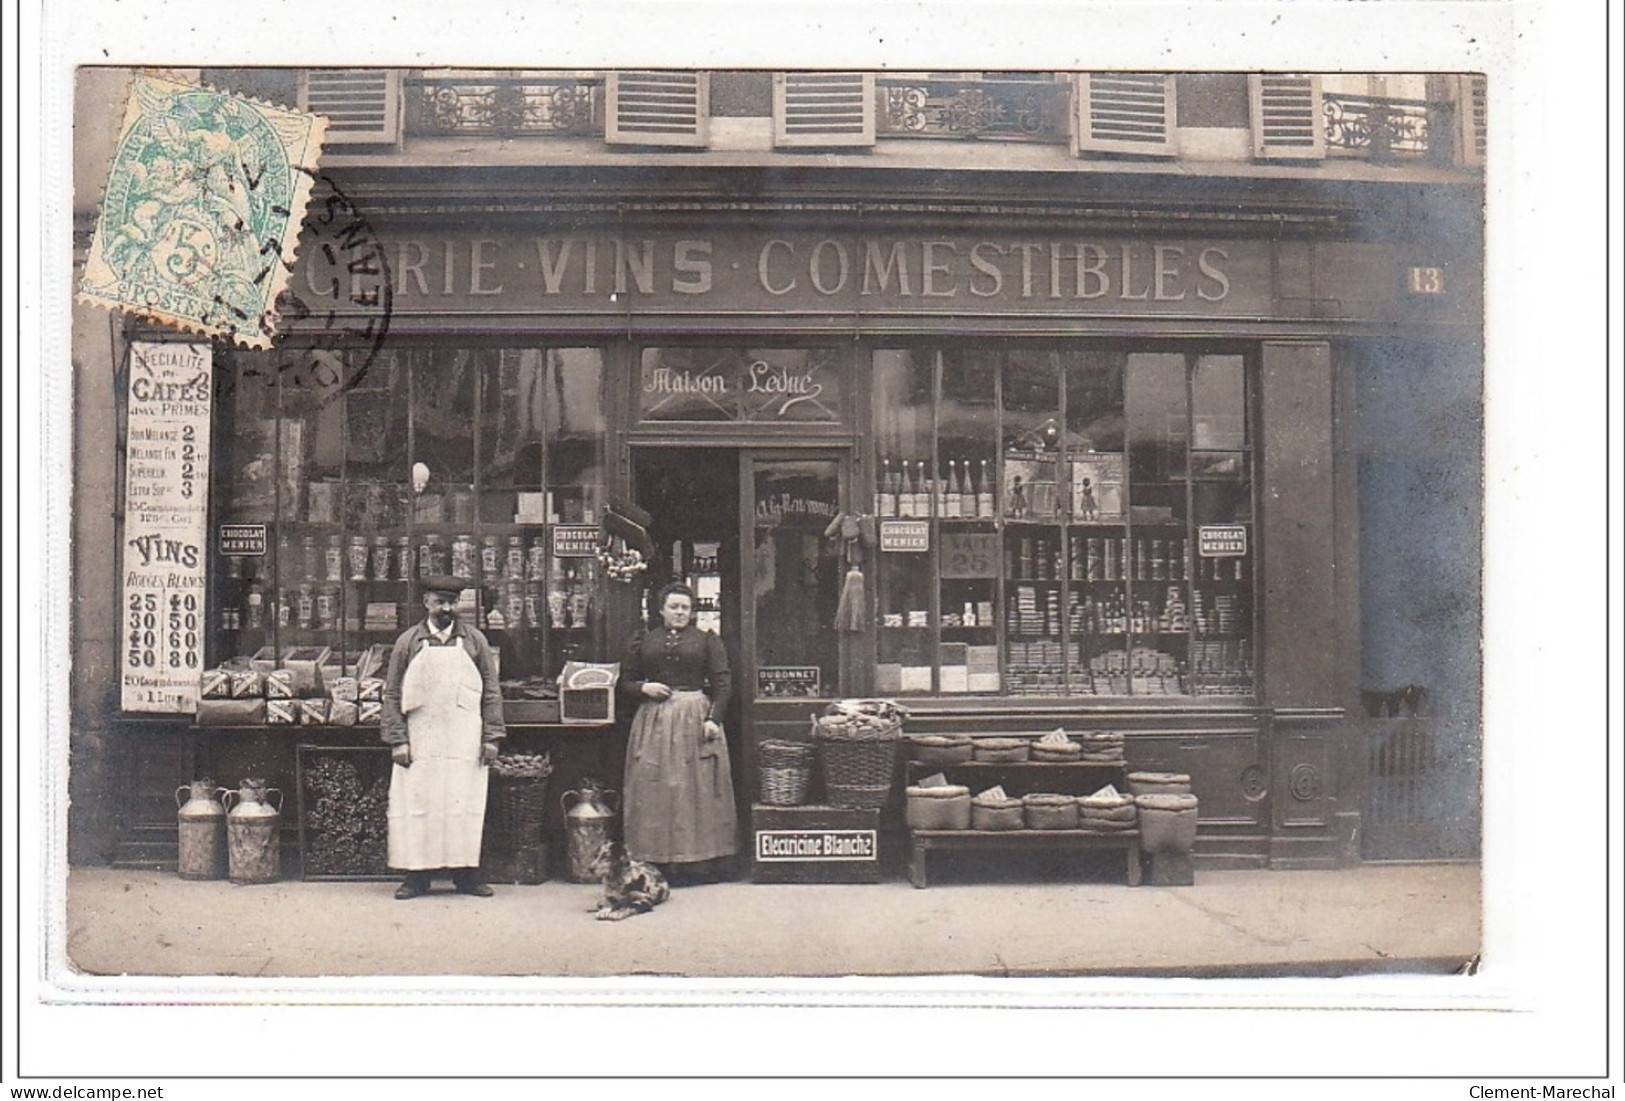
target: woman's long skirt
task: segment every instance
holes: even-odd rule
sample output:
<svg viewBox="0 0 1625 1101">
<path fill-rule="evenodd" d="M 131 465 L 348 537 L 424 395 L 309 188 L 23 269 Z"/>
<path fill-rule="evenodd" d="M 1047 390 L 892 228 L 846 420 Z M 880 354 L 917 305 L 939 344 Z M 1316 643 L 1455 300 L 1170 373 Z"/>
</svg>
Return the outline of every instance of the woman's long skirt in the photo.
<svg viewBox="0 0 1625 1101">
<path fill-rule="evenodd" d="M 625 845 L 633 858 L 658 863 L 694 862 L 730 855 L 737 851 L 737 820 L 726 739 L 705 740 L 703 725 L 710 704 L 700 691 L 676 691 L 666 702 L 643 701 L 634 717 L 629 737 L 623 793 Z"/>
</svg>

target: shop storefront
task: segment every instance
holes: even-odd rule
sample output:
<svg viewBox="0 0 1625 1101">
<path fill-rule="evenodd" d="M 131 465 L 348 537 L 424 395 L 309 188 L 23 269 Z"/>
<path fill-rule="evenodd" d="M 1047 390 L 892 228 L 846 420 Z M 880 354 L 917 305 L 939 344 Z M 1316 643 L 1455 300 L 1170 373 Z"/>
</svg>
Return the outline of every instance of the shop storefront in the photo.
<svg viewBox="0 0 1625 1101">
<path fill-rule="evenodd" d="M 807 175 L 788 196 L 753 170 L 718 171 L 676 186 L 660 171 L 487 174 L 334 167 L 328 226 L 314 226 L 290 285 L 301 306 L 275 351 L 199 346 L 210 388 L 192 428 L 209 442 L 199 469 L 206 551 L 188 567 L 196 603 L 177 605 L 183 648 L 144 647 L 140 614 L 127 641 L 113 774 L 136 787 L 253 773 L 295 791 L 299 747 L 361 747 L 377 740 L 373 707 L 206 707 L 143 676 L 142 665 L 295 669 L 308 687 L 379 676 L 390 642 L 421 615 L 421 579 L 448 571 L 468 579 L 464 610 L 498 649 L 512 748 L 555 753 L 561 789 L 588 772 L 616 780 L 626 722 L 565 723 L 555 687 L 565 661 L 615 662 L 660 583 L 683 578 L 696 590 L 700 625 L 719 631 L 734 661 L 735 704 L 726 721 L 741 811 L 750 820 L 761 741 L 806 738 L 810 714 L 833 697 L 888 696 L 909 706 L 911 733 L 1123 732 L 1130 766 L 1190 773 L 1202 806 L 1199 863 L 1326 867 L 1356 859 L 1363 769 L 1353 717 L 1359 686 L 1357 484 L 1342 454 L 1356 368 L 1373 338 L 1420 357 L 1477 357 L 1477 241 L 1406 236 L 1403 217 L 1350 185 L 1329 193 L 1158 183 L 1145 203 L 1121 179 L 1084 203 L 1073 179 L 960 178 L 952 195 L 926 199 L 936 180 Z M 168 437 L 138 437 L 136 361 L 180 340 L 130 323 L 119 331 L 127 493 Z M 653 556 L 629 574 L 609 518 L 644 513 Z M 121 823 L 127 859 L 153 854 L 173 814 Z"/>
</svg>

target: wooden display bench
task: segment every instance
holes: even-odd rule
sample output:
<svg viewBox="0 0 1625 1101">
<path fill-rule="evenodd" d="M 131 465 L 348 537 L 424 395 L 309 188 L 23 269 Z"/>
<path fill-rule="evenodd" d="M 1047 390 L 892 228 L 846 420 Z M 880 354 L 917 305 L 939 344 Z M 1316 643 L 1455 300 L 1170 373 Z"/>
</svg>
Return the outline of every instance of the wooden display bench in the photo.
<svg viewBox="0 0 1625 1101">
<path fill-rule="evenodd" d="M 1030 850 L 1071 852 L 1121 849 L 1125 853 L 1127 885 L 1139 886 L 1143 879 L 1138 831 L 1098 832 L 1083 830 L 911 830 L 910 880 L 917 889 L 927 886 L 927 859 L 929 852 L 942 850 L 1003 851 Z M 909 785 L 935 773 L 942 773 L 949 781 L 969 787 L 973 795 L 997 783 L 1013 797 L 1040 793 L 1087 795 L 1110 783 L 1122 790 L 1126 774 L 1126 763 L 1088 762 L 968 762 L 937 764 L 910 760 L 905 770 Z"/>
<path fill-rule="evenodd" d="M 1096 832 L 1081 830 L 915 830 L 911 831 L 912 845 L 910 880 L 917 889 L 927 887 L 927 856 L 933 850 L 988 850 L 1003 851 L 1036 849 L 1049 851 L 1124 850 L 1128 886 L 1139 886 L 1142 881 L 1141 854 L 1138 831 Z"/>
</svg>

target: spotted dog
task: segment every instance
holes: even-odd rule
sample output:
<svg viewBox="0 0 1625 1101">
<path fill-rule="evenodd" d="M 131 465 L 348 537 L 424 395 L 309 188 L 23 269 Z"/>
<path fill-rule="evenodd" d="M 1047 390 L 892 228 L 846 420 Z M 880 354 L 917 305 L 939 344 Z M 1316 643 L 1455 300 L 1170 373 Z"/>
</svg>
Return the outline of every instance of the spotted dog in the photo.
<svg viewBox="0 0 1625 1101">
<path fill-rule="evenodd" d="M 663 873 L 654 865 L 629 858 L 622 842 L 611 840 L 603 844 L 592 866 L 592 871 L 599 876 L 602 887 L 601 899 L 593 911 L 597 920 L 618 921 L 637 914 L 646 913 L 670 897 L 670 887 Z"/>
</svg>

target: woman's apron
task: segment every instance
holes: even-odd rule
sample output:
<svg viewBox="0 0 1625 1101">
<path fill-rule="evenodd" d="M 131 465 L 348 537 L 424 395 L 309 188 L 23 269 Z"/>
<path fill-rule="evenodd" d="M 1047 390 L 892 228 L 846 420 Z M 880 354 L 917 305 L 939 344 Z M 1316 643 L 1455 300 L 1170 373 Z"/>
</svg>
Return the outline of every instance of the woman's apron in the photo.
<svg viewBox="0 0 1625 1101">
<path fill-rule="evenodd" d="M 487 770 L 481 761 L 483 679 L 461 641 L 447 645 L 424 643 L 403 676 L 401 698 L 412 762 L 410 767 L 393 766 L 388 809 L 388 856 L 390 866 L 405 870 L 476 867 L 479 863 L 487 794 Z"/>
</svg>

